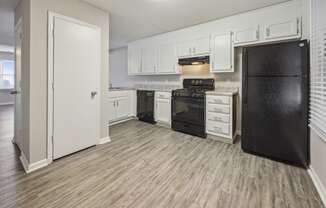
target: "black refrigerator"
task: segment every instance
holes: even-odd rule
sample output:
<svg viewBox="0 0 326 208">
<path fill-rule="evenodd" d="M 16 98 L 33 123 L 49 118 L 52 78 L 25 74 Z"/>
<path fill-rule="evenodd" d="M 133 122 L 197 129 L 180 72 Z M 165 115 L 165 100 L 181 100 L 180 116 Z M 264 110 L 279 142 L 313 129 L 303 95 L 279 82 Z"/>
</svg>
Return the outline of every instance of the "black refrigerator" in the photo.
<svg viewBox="0 0 326 208">
<path fill-rule="evenodd" d="M 242 102 L 242 131 L 241 144 L 243 151 L 300 167 L 307 168 L 309 164 L 308 116 L 308 93 L 309 49 L 307 41 L 297 41 L 267 45 L 247 47 L 243 49 L 243 68 L 242 93 L 243 97 Z"/>
</svg>

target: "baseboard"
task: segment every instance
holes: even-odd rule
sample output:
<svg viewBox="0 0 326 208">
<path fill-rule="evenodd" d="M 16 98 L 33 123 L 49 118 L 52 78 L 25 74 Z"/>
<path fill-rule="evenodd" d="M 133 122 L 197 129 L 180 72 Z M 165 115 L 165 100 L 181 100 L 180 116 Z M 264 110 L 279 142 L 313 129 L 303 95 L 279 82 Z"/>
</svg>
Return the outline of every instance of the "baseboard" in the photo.
<svg viewBox="0 0 326 208">
<path fill-rule="evenodd" d="M 99 145 L 111 142 L 111 138 L 108 136 L 109 137 L 102 138 L 100 139 L 99 144 Z"/>
<path fill-rule="evenodd" d="M 134 117 L 130 117 L 126 118 L 122 120 L 116 121 L 109 124 L 109 126 L 114 126 L 114 125 L 122 123 L 127 121 L 137 119 Z"/>
<path fill-rule="evenodd" d="M 30 173 L 44 167 L 48 165 L 47 159 L 46 159 L 33 163 L 30 164 L 23 152 L 21 152 L 20 160 L 26 173 Z"/>
<path fill-rule="evenodd" d="M 309 167 L 308 172 L 317 190 L 324 205 L 326 208 L 326 189 L 325 187 L 316 173 L 312 167 L 310 165 L 310 169 Z"/>
</svg>

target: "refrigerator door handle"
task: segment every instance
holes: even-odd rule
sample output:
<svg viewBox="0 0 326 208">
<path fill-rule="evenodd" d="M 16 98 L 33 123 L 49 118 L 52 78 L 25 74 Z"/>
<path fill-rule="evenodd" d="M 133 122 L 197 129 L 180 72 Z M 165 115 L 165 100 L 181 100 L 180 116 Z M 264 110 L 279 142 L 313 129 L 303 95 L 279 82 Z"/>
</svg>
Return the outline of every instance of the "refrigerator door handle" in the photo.
<svg viewBox="0 0 326 208">
<path fill-rule="evenodd" d="M 247 58 L 248 60 L 247 54 L 247 50 L 245 47 L 243 50 L 243 98 L 244 104 L 247 104 L 248 96 L 248 63 Z"/>
</svg>

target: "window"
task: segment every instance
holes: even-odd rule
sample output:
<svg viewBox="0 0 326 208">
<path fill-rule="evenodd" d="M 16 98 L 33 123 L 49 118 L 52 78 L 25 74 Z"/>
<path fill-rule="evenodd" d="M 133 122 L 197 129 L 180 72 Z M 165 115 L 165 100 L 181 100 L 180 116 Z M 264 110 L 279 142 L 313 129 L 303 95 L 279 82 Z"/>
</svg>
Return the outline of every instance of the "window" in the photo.
<svg viewBox="0 0 326 208">
<path fill-rule="evenodd" d="M 0 89 L 13 89 L 14 87 L 14 80 L 15 78 L 14 74 L 15 70 L 14 61 L 10 60 L 1 60 L 0 63 Z"/>
<path fill-rule="evenodd" d="M 326 142 L 326 12 L 325 14 L 326 5 L 323 0 L 316 0 L 312 2 L 312 23 L 311 46 L 311 81 L 310 106 L 310 125 Z"/>
</svg>

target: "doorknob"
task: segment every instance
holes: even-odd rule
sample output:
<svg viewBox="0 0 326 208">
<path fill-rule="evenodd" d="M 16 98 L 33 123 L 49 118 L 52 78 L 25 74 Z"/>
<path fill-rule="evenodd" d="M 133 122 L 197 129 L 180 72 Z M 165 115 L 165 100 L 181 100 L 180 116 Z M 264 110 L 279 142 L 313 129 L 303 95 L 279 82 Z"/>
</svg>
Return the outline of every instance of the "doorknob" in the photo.
<svg viewBox="0 0 326 208">
<path fill-rule="evenodd" d="M 10 92 L 11 95 L 15 95 L 21 93 L 19 92 L 20 91 L 14 90 Z"/>
<path fill-rule="evenodd" d="M 97 92 L 96 91 L 92 91 L 91 93 L 91 97 L 94 98 L 97 94 Z"/>
</svg>

